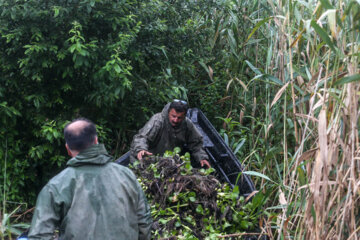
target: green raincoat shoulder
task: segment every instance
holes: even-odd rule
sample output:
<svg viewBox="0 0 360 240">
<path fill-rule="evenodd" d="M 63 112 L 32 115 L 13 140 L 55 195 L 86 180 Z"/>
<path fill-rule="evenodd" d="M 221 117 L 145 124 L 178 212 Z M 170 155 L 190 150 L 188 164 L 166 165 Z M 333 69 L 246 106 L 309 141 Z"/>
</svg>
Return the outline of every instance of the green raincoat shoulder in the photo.
<svg viewBox="0 0 360 240">
<path fill-rule="evenodd" d="M 29 234 L 29 239 L 52 239 L 55 228 L 60 230 L 60 239 L 124 239 L 129 240 L 150 239 L 150 231 L 152 222 L 151 217 L 150 210 L 141 187 L 132 171 L 125 167 L 111 162 L 112 157 L 107 154 L 105 147 L 101 144 L 92 146 L 81 152 L 75 157 L 69 160 L 67 164 L 68 167 L 49 181 L 39 194 Z"/>
</svg>

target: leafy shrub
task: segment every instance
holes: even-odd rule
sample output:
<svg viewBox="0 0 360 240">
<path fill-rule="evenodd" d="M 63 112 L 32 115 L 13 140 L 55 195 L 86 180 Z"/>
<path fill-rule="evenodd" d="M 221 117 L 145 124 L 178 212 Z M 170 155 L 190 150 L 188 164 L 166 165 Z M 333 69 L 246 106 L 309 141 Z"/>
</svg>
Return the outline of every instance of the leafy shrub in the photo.
<svg viewBox="0 0 360 240">
<path fill-rule="evenodd" d="M 191 107 L 203 105 L 210 116 L 219 110 L 210 108 L 224 90 L 212 87 L 212 82 L 201 64 L 211 58 L 211 50 L 208 39 L 212 36 L 214 29 L 210 27 L 212 19 L 209 13 L 221 8 L 223 3 L 216 1 L 162 1 L 156 0 L 114 1 L 74 0 L 68 1 L 0 0 L 0 119 L 1 123 L 0 130 L 0 160 L 3 167 L 5 153 L 8 157 L 6 190 L 10 200 L 19 200 L 33 203 L 37 193 L 47 180 L 65 166 L 66 154 L 61 134 L 64 125 L 67 121 L 80 116 L 85 116 L 103 127 L 101 140 L 108 146 L 112 154 L 118 155 L 128 150 L 129 143 L 133 135 L 153 114 L 161 109 L 165 103 L 174 98 L 183 98 L 188 100 Z M 197 93 L 205 87 L 212 91 L 201 97 Z"/>
</svg>

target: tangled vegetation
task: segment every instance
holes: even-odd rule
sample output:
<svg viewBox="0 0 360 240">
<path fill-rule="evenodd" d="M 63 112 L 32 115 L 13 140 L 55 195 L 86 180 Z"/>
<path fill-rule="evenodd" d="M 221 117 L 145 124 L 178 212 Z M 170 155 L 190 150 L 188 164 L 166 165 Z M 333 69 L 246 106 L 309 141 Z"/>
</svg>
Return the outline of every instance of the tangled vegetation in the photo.
<svg viewBox="0 0 360 240">
<path fill-rule="evenodd" d="M 165 153 L 164 157 L 148 157 L 134 164 L 134 170 L 144 190 L 151 207 L 153 222 L 153 238 L 186 239 L 216 239 L 220 237 L 233 236 L 243 236 L 247 239 L 252 239 L 255 235 L 260 236 L 260 233 L 254 233 L 259 230 L 259 219 L 260 213 L 258 208 L 261 203 L 260 198 L 255 197 L 251 200 L 239 195 L 238 185 L 232 190 L 227 183 L 220 183 L 217 179 L 213 169 L 196 169 L 191 166 L 190 156 L 187 152 L 184 156 L 178 156 L 176 148 L 175 151 Z"/>
</svg>

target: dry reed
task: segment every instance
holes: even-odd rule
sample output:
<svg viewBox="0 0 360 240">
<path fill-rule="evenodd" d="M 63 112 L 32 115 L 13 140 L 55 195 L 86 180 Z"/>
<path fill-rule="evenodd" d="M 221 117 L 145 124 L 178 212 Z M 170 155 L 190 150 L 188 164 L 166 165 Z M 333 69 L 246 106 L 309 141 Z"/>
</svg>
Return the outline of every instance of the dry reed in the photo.
<svg viewBox="0 0 360 240">
<path fill-rule="evenodd" d="M 360 194 L 359 99 L 360 86 L 359 79 L 359 31 L 355 31 L 356 22 L 355 13 L 348 9 L 350 2 L 360 10 L 359 2 L 351 1 L 339 1 L 333 6 L 327 1 L 311 1 L 302 3 L 289 1 L 281 1 L 277 2 L 269 0 L 276 21 L 269 22 L 278 32 L 273 41 L 279 43 L 271 49 L 274 54 L 270 66 L 278 65 L 279 70 L 275 75 L 285 84 L 277 91 L 270 107 L 282 103 L 283 109 L 287 109 L 288 104 L 293 104 L 292 110 L 284 111 L 284 119 L 289 118 L 293 121 L 294 128 L 295 148 L 290 150 L 287 146 L 286 132 L 288 128 L 284 120 L 284 174 L 282 186 L 288 187 L 279 189 L 279 204 L 286 203 L 288 207 L 283 210 L 277 223 L 278 227 L 277 239 L 360 239 Z M 307 178 L 306 184 L 299 180 L 299 171 L 303 171 Z M 299 69 L 306 69 L 307 80 L 299 73 Z M 294 11 L 300 12 L 304 19 L 296 19 Z M 305 96 L 310 96 L 310 100 L 296 103 Z M 304 92 L 302 96 L 295 90 L 294 86 Z M 292 151 L 293 158 L 288 159 L 288 151 Z"/>
</svg>

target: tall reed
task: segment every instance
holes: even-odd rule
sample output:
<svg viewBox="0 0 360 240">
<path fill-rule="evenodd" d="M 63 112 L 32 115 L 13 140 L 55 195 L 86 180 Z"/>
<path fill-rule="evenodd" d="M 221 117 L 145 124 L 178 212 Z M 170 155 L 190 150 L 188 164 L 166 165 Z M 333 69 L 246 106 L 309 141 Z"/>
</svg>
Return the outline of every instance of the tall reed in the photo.
<svg viewBox="0 0 360 240">
<path fill-rule="evenodd" d="M 255 1 L 237 0 L 232 2 L 232 12 L 220 16 L 216 37 L 217 48 L 228 49 L 226 62 L 230 62 L 225 71 L 230 78 L 226 89 L 231 98 L 233 108 L 240 107 L 240 123 L 248 105 L 252 107 L 248 117 L 252 119 L 251 131 L 246 157 L 238 153 L 248 169 L 255 170 L 272 178 L 272 184 L 263 179 L 256 181 L 259 190 L 267 195 L 269 200 L 265 208 L 268 217 L 262 220 L 262 227 L 271 238 L 284 239 L 360 239 L 360 175 L 359 116 L 360 74 L 359 70 L 360 44 L 360 2 L 356 0 L 341 0 L 337 1 L 321 0 L 292 1 L 288 0 L 261 0 Z"/>
<path fill-rule="evenodd" d="M 277 222 L 277 239 L 360 239 L 360 187 L 359 108 L 359 93 L 360 89 L 359 58 L 360 43 L 359 26 L 360 3 L 358 1 L 344 0 L 332 3 L 326 0 L 316 1 L 278 1 L 268 0 L 274 15 L 265 23 L 277 32 L 268 36 L 272 38 L 269 44 L 272 54 L 267 70 L 282 81 L 283 85 L 274 97 L 271 105 L 273 109 L 282 106 L 283 112 L 283 181 L 279 188 L 279 203 L 284 207 Z M 289 128 L 292 132 L 292 147 L 289 146 Z M 270 115 L 266 116 L 273 121 Z"/>
</svg>

